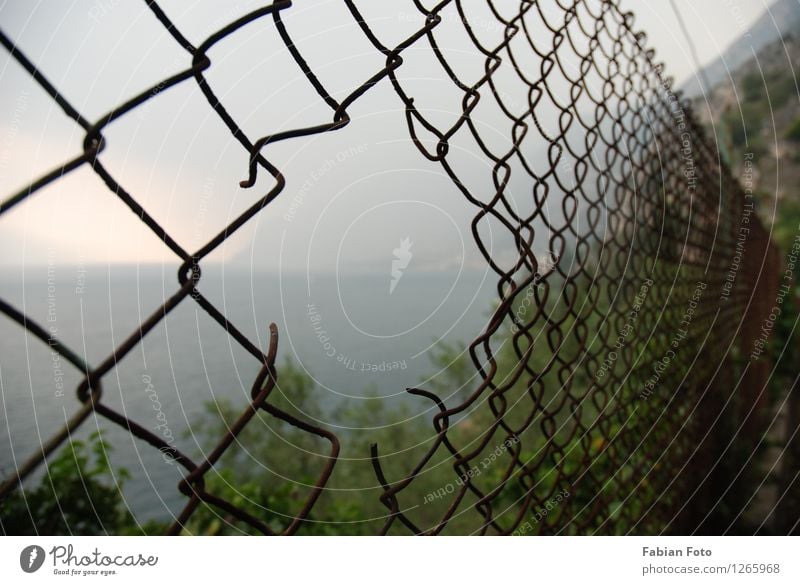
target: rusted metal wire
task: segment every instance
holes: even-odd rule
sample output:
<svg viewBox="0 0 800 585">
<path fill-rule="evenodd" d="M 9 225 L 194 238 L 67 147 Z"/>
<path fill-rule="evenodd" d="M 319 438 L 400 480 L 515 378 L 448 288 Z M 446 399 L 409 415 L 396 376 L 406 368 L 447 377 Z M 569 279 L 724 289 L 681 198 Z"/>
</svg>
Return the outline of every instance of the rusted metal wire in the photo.
<svg viewBox="0 0 800 585">
<path fill-rule="evenodd" d="M 259 409 L 331 444 L 330 451 L 308 499 L 282 533 L 293 534 L 300 528 L 331 476 L 340 448 L 334 433 L 298 419 L 268 403 L 276 379 L 277 328 L 272 324 L 269 351 L 265 355 L 198 290 L 201 261 L 282 193 L 288 181 L 265 154 L 270 144 L 343 129 L 351 121 L 347 108 L 378 83 L 390 83 L 404 107 L 410 137 L 424 158 L 439 165 L 476 212 L 471 227 L 477 246 L 496 275 L 499 303 L 484 329 L 468 347 L 476 382 L 467 398 L 441 397 L 426 389 L 409 389 L 411 396 L 431 401 L 434 436 L 427 453 L 402 478 L 387 479 L 377 445 L 372 446 L 372 462 L 383 491 L 380 499 L 389 512 L 381 533 L 439 534 L 471 514 L 475 519 L 469 531 L 480 534 L 649 532 L 687 529 L 687 505 L 713 496 L 697 473 L 719 447 L 712 429 L 734 400 L 740 421 L 747 418 L 730 358 L 730 350 L 753 342 L 739 331 L 756 289 L 776 271 L 777 261 L 738 268 L 737 245 L 747 247 L 747 258 L 766 258 L 771 247 L 748 198 L 696 121 L 687 102 L 678 95 L 628 14 L 613 0 L 552 0 L 547 11 L 539 1 L 521 0 L 513 14 L 493 0 L 484 0 L 503 35 L 496 46 L 484 46 L 465 1 L 443 0 L 429 8 L 413 0 L 424 24 L 394 48 L 381 43 L 353 0 L 343 1 L 365 37 L 385 58 L 385 64 L 341 101 L 334 98 L 314 73 L 281 17 L 292 2 L 274 2 L 229 23 L 195 47 L 154 0 L 145 5 L 185 51 L 191 65 L 91 122 L 83 117 L 4 33 L 1 44 L 85 133 L 82 153 L 0 202 L 0 217 L 64 176 L 87 165 L 181 260 L 177 291 L 98 366 L 88 364 L 12 305 L 0 300 L 0 310 L 85 374 L 77 390 L 78 407 L 71 420 L 0 487 L 0 499 L 10 493 L 94 412 L 171 456 L 187 470 L 179 489 L 190 500 L 169 531 L 179 533 L 202 501 L 266 535 L 275 533 L 265 521 L 205 490 L 204 477 Z M 242 188 L 256 187 L 263 172 L 270 176 L 269 191 L 197 251 L 186 251 L 114 177 L 102 163 L 105 126 L 137 109 L 167 87 L 196 82 L 212 109 L 251 157 Z M 253 385 L 251 402 L 209 455 L 198 463 L 102 402 L 102 378 L 181 302 L 195 302 L 263 366 Z M 226 109 L 204 75 L 213 64 L 208 50 L 253 21 L 270 18 L 294 62 L 332 112 L 331 119 L 252 139 Z M 400 75 L 405 50 L 426 47 L 462 98 L 460 116 L 450 128 L 439 128 L 422 113 Z M 402 502 L 412 484 L 442 457 L 452 466 L 456 484 L 437 522 L 426 527 L 413 517 L 418 502 Z M 484 63 L 484 75 L 471 84 L 459 78 L 436 34 L 446 19 L 459 21 Z M 491 165 L 494 193 L 473 193 L 452 163 L 450 142 L 467 137 Z M 474 118 L 479 102 L 492 99 L 511 125 L 509 149 L 495 153 Z M 511 264 L 493 256 L 480 231 L 490 221 L 512 235 L 518 256 Z M 514 72 L 525 91 L 512 99 L 496 83 L 499 68 Z M 521 209 L 508 194 L 512 174 L 525 182 L 529 209 Z M 493 451 L 497 472 L 478 477 L 473 470 Z M 468 417 L 483 425 L 471 436 L 460 429 Z M 557 259 L 551 271 L 542 270 L 542 253 Z M 535 151 L 546 152 L 546 167 L 532 160 Z M 748 324 L 763 318 L 764 309 L 751 311 Z M 560 208 L 560 218 L 547 212 L 548 205 Z M 557 132 L 544 130 L 555 119 Z M 719 393 L 722 378 L 728 391 Z"/>
</svg>

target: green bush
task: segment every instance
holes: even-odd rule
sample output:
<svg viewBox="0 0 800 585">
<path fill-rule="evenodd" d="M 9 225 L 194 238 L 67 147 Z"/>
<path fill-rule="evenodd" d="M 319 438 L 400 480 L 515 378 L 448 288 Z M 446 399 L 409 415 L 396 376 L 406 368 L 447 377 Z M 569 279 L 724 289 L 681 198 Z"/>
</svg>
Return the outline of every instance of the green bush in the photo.
<svg viewBox="0 0 800 585">
<path fill-rule="evenodd" d="M 129 475 L 126 470 L 117 470 L 113 476 L 109 464 L 110 447 L 103 439 L 100 432 L 95 432 L 85 441 L 73 440 L 63 447 L 52 460 L 47 463 L 45 475 L 36 487 L 23 487 L 11 493 L 9 497 L 0 504 L 0 524 L 5 535 L 66 535 L 129 534 L 139 532 L 136 523 L 120 496 L 122 485 Z"/>
<path fill-rule="evenodd" d="M 785 138 L 794 142 L 800 142 L 800 118 L 797 118 L 788 128 L 785 133 Z"/>
</svg>

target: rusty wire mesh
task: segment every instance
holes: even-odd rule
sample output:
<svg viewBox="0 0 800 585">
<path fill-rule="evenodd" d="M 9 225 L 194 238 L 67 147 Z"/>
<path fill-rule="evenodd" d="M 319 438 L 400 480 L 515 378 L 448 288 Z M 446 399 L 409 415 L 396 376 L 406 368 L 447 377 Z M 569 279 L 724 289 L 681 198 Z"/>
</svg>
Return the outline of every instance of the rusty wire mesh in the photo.
<svg viewBox="0 0 800 585">
<path fill-rule="evenodd" d="M 333 432 L 296 418 L 269 404 L 276 379 L 277 328 L 273 325 L 266 355 L 198 291 L 202 260 L 283 192 L 290 181 L 264 154 L 271 143 L 344 129 L 350 120 L 346 109 L 378 83 L 390 83 L 405 108 L 409 134 L 424 158 L 440 165 L 476 212 L 471 227 L 478 248 L 497 277 L 498 303 L 488 323 L 468 348 L 476 376 L 467 396 L 453 392 L 444 398 L 423 388 L 410 389 L 413 399 L 430 400 L 434 432 L 427 454 L 399 478 L 385 477 L 378 444 L 372 447 L 372 461 L 388 513 L 382 533 L 440 534 L 456 519 L 472 518 L 469 532 L 511 534 L 654 532 L 686 529 L 686 518 L 709 496 L 703 473 L 713 467 L 720 440 L 710 431 L 722 416 L 745 422 L 762 392 L 750 396 L 736 388 L 758 388 L 764 377 L 741 384 L 755 369 L 727 357 L 756 338 L 751 325 L 742 338 L 743 313 L 752 325 L 764 316 L 754 295 L 777 265 L 750 199 L 729 172 L 647 45 L 644 34 L 634 29 L 633 14 L 621 11 L 617 0 L 501 3 L 485 0 L 504 37 L 499 44 L 485 47 L 472 22 L 468 2 L 444 0 L 429 8 L 415 0 L 421 28 L 393 48 L 381 43 L 353 0 L 343 0 L 365 37 L 385 58 L 385 65 L 342 100 L 334 99 L 308 65 L 281 16 L 293 6 L 287 0 L 262 7 L 226 25 L 195 46 L 154 0 L 145 4 L 185 51 L 188 67 L 91 122 L 83 117 L 4 33 L 2 45 L 85 133 L 83 152 L 1 202 L 0 216 L 68 173 L 87 165 L 181 260 L 177 291 L 99 365 L 88 364 L 12 305 L 0 300 L 0 310 L 57 352 L 85 376 L 77 391 L 79 405 L 71 420 L 1 486 L 0 498 L 10 493 L 94 412 L 171 456 L 187 470 L 179 489 L 189 500 L 169 531 L 178 534 L 202 501 L 261 532 L 273 534 L 267 522 L 205 490 L 204 477 L 258 409 L 330 442 L 330 451 L 309 498 L 281 533 L 293 534 L 301 527 L 333 472 L 340 446 Z M 243 187 L 253 187 L 265 172 L 271 179 L 271 190 L 197 251 L 184 250 L 102 164 L 103 129 L 171 86 L 194 82 L 251 159 Z M 195 302 L 263 365 L 241 417 L 205 460 L 197 462 L 103 403 L 102 378 L 162 320 L 182 302 Z M 203 73 L 214 65 L 207 52 L 217 43 L 251 23 L 262 22 L 278 34 L 300 70 L 332 112 L 331 119 L 258 138 L 249 137 L 218 98 Z M 425 47 L 462 95 L 460 116 L 450 128 L 439 128 L 418 110 L 401 77 L 404 50 Z M 437 40 L 437 29 L 444 21 L 461 25 L 484 63 L 484 75 L 476 80 L 460 79 Z M 403 497 L 427 468 L 451 465 L 453 482 L 428 498 L 443 506 L 439 521 L 423 526 L 413 518 L 417 500 L 406 505 Z M 452 141 L 467 140 L 491 162 L 494 192 L 472 192 L 453 163 Z M 473 118 L 478 105 L 491 99 L 506 117 L 510 147 L 498 151 Z M 492 257 L 481 230 L 489 221 L 512 235 L 517 252 L 514 262 Z M 512 174 L 528 185 L 524 199 L 507 193 Z M 497 81 L 500 72 L 516 76 L 515 96 Z M 531 149 L 546 147 L 546 166 L 529 159 Z M 503 473 L 480 473 L 487 458 Z"/>
</svg>

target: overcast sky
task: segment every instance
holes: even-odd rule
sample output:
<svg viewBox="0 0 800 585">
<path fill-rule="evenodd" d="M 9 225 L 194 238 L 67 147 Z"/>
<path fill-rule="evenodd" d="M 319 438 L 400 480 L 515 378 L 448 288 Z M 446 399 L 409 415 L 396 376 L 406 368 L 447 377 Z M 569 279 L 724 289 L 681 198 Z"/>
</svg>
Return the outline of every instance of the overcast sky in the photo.
<svg viewBox="0 0 800 585">
<path fill-rule="evenodd" d="M 772 4 L 774 0 L 674 0 L 694 43 L 701 63 L 705 65 L 717 59 L 731 43 L 744 33 Z M 679 85 L 695 74 L 695 68 L 687 43 L 668 0 L 622 0 L 622 5 L 637 14 L 636 24 L 638 28 L 647 32 L 650 45 L 655 48 L 660 59 L 666 63 L 668 72 L 675 78 Z"/>
<path fill-rule="evenodd" d="M 439 270 L 482 266 L 468 223 L 474 213 L 436 163 L 427 162 L 410 142 L 402 104 L 386 79 L 349 108 L 353 123 L 339 132 L 270 145 L 266 154 L 285 174 L 290 184 L 277 201 L 208 259 L 249 264 L 259 269 L 315 270 L 364 269 L 390 258 L 393 250 L 408 237 L 419 268 Z M 170 89 L 107 128 L 101 162 L 186 249 L 195 250 L 274 185 L 262 171 L 253 190 L 239 189 L 238 182 L 246 176 L 247 155 L 216 117 L 193 81 Z M 88 119 L 94 120 L 118 104 L 188 66 L 189 58 L 141 2 L 110 0 L 41 2 L 10 0 L 0 3 L 1 27 Z M 91 170 L 84 167 L 41 191 L 0 219 L 1 263 L 12 264 L 178 261 L 108 190 Z M 207 77 L 228 109 L 253 139 L 273 131 L 329 121 L 331 114 L 290 59 L 269 18 L 243 29 L 213 49 Z M 83 135 L 4 50 L 0 58 L 0 193 L 3 199 L 80 152 Z M 383 57 L 370 45 L 340 1 L 298 1 L 283 15 L 289 32 L 330 93 L 341 98 L 383 66 Z M 762 0 L 677 0 L 703 62 L 712 61 L 760 15 L 767 3 Z M 445 127 L 459 116 L 462 95 L 443 77 L 428 46 L 406 52 L 399 76 L 435 122 Z M 693 61 L 668 1 L 623 0 L 624 7 L 637 12 L 637 28 L 643 29 L 669 72 L 680 82 L 694 73 Z M 197 44 L 217 28 L 258 6 L 259 2 L 174 1 L 160 3 L 186 36 Z M 364 15 L 386 45 L 393 45 L 422 24 L 410 0 L 391 3 L 362 2 Z M 452 158 L 470 186 L 479 192 L 491 193 L 491 164 L 474 148 L 454 140 Z M 483 64 L 454 22 L 436 31 L 464 79 L 480 74 Z M 509 128 L 497 112 L 485 111 L 476 116 L 488 141 L 498 148 L 508 144 Z M 482 226 L 498 257 L 512 246 L 503 229 Z M 486 11 L 482 36 L 499 39 L 503 31 Z M 522 213 L 530 202 L 523 184 L 511 184 Z M 509 81 L 509 95 L 518 88 Z"/>
</svg>

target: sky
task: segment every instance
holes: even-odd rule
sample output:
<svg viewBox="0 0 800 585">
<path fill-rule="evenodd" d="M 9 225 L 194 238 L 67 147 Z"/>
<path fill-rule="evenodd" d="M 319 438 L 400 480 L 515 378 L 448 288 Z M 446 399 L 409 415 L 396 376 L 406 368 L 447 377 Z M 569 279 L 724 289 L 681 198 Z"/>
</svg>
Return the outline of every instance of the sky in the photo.
<svg viewBox="0 0 800 585">
<path fill-rule="evenodd" d="M 206 259 L 261 270 L 313 271 L 368 270 L 389 260 L 401 244 L 415 254 L 417 268 L 435 271 L 484 267 L 484 262 L 472 241 L 470 222 L 476 209 L 467 204 L 437 163 L 427 162 L 409 140 L 403 105 L 386 79 L 348 108 L 354 121 L 342 131 L 267 146 L 269 159 L 282 169 L 290 183 L 278 199 Z M 188 250 L 196 250 L 274 186 L 262 170 L 254 189 L 241 189 L 237 184 L 247 176 L 248 156 L 215 115 L 195 83 L 189 82 L 164 91 L 157 89 L 148 104 L 114 122 L 103 132 L 107 145 L 99 160 L 124 188 Z M 47 2 L 8 0 L 0 3 L 0 25 L 87 119 L 95 120 L 119 104 L 189 66 L 188 56 L 140 1 L 99 0 Z M 178 263 L 174 256 L 86 166 L 46 187 L 0 219 L 0 263 L 19 267 L 61 263 Z M 329 121 L 332 113 L 304 79 L 269 21 L 246 27 L 213 48 L 207 78 L 227 108 L 252 138 L 282 129 Z M 80 153 L 84 135 L 3 49 L 0 58 L 0 193 L 2 200 Z M 332 95 L 342 97 L 383 66 L 383 57 L 370 45 L 340 1 L 296 1 L 284 18 L 288 31 Z M 767 8 L 764 0 L 676 0 L 703 63 L 711 62 Z M 428 47 L 407 51 L 399 76 L 433 121 L 445 126 L 457 120 L 462 97 L 443 76 Z M 650 44 L 679 83 L 694 74 L 694 65 L 668 0 L 622 0 L 623 7 L 637 13 L 636 28 L 648 31 Z M 261 4 L 254 2 L 170 1 L 159 3 L 186 36 L 195 42 Z M 380 39 L 389 46 L 420 27 L 421 21 L 410 0 L 387 3 L 358 3 Z M 466 184 L 478 192 L 491 193 L 491 166 L 475 146 L 453 140 L 451 156 Z M 467 80 L 481 74 L 482 63 L 456 21 L 437 31 L 457 72 Z M 476 113 L 483 134 L 497 149 L 509 143 L 509 128 L 496 110 Z M 513 262 L 513 243 L 501 227 L 485 221 L 481 226 L 493 256 Z M 503 33 L 489 12 L 477 17 L 487 42 Z M 524 184 L 511 183 L 511 198 L 523 213 L 531 203 Z M 509 95 L 521 89 L 508 80 Z M 432 138 L 421 133 L 422 143 L 431 146 Z"/>
<path fill-rule="evenodd" d="M 675 0 L 675 4 L 681 15 L 695 46 L 701 65 L 706 65 L 717 59 L 731 43 L 746 32 L 748 28 L 770 7 L 774 0 Z M 622 6 L 636 14 L 636 27 L 647 32 L 649 43 L 656 51 L 659 59 L 664 61 L 668 71 L 680 86 L 697 72 L 686 40 L 669 0 L 622 0 Z"/>
</svg>

